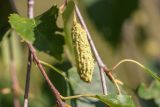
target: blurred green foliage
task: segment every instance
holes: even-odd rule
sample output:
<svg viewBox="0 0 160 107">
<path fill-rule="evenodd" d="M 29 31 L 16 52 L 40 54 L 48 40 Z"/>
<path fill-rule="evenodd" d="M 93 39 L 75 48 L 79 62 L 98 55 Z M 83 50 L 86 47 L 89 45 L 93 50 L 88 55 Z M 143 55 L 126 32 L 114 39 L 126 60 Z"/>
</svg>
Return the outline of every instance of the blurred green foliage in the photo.
<svg viewBox="0 0 160 107">
<path fill-rule="evenodd" d="M 160 86 L 160 82 L 158 81 L 153 81 L 148 88 L 143 84 L 141 84 L 139 88 L 138 93 L 140 97 L 145 99 L 148 100 L 154 99 L 157 105 L 160 106 L 160 100 L 159 102 L 160 96 L 160 92 L 159 94 Z"/>
<path fill-rule="evenodd" d="M 122 29 L 121 29 L 125 20 L 131 16 L 133 12 L 137 9 L 138 5 L 138 0 L 104 0 L 96 0 L 91 6 L 87 7 L 87 11 L 90 18 L 94 23 L 98 31 L 101 32 L 105 39 L 115 48 L 121 43 L 122 39 Z"/>
<path fill-rule="evenodd" d="M 0 3 L 0 9 L 1 7 L 0 14 L 1 12 L 0 19 L 0 40 L 1 40 L 6 31 L 9 29 L 8 16 L 10 14 L 14 12 L 14 9 L 12 9 L 12 5 L 10 4 L 9 0 L 1 0 Z"/>
</svg>

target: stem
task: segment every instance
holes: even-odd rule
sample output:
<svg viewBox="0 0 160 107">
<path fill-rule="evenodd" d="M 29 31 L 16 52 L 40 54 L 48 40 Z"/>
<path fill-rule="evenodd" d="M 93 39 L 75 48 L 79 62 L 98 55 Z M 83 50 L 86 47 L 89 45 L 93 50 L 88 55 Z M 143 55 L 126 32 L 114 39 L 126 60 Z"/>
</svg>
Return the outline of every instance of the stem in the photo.
<svg viewBox="0 0 160 107">
<path fill-rule="evenodd" d="M 112 76 L 111 72 L 109 72 L 108 68 L 105 68 L 104 66 L 103 70 L 110 79 L 115 85 L 119 95 L 120 93 L 121 95 L 121 92 L 117 82 L 113 75 Z"/>
<path fill-rule="evenodd" d="M 89 94 L 82 94 L 80 95 L 71 96 L 65 97 L 61 96 L 61 99 L 65 100 L 76 99 L 82 97 L 95 97 L 97 95 Z"/>
<path fill-rule="evenodd" d="M 26 81 L 25 87 L 24 102 L 24 107 L 28 107 L 28 98 L 29 94 L 30 82 L 30 75 L 32 62 L 33 57 L 32 59 L 32 55 L 29 49 L 28 56 L 27 68 Z M 34 0 L 27 0 L 28 5 L 27 3 L 28 7 L 27 14 L 28 18 L 33 18 L 34 14 L 34 10 L 33 12 L 34 6 Z"/>
<path fill-rule="evenodd" d="M 63 71 L 61 71 L 50 64 L 43 61 L 39 60 L 41 64 L 42 64 L 50 68 L 55 71 L 59 74 L 64 77 L 64 79 L 68 81 L 69 83 L 70 81 L 64 73 L 61 72 Z"/>
<path fill-rule="evenodd" d="M 102 82 L 101 83 L 103 87 L 102 86 L 103 90 L 103 92 L 106 96 L 107 94 L 107 87 L 105 85 L 106 83 L 105 78 L 103 72 L 103 68 L 100 68 L 99 66 L 100 72 L 101 81 L 104 81 Z"/>
<path fill-rule="evenodd" d="M 48 77 L 45 70 L 41 64 L 36 54 L 36 52 L 34 48 L 31 43 L 27 43 L 29 50 L 30 54 L 29 54 L 31 57 L 30 56 L 31 60 L 30 60 L 27 62 L 32 61 L 32 57 L 32 55 L 35 62 L 40 70 L 45 79 L 50 87 L 57 100 L 57 103 L 58 107 L 65 107 L 65 103 L 61 100 L 60 95 L 60 94 L 53 84 L 52 83 Z M 33 10 L 34 0 L 28 0 L 28 16 L 29 18 L 33 18 Z M 27 106 L 24 107 L 27 107 L 28 105 L 28 99 L 26 99 Z M 29 81 L 25 80 L 27 81 L 27 84 L 29 84 Z M 26 92 L 28 92 L 27 90 Z"/>
<path fill-rule="evenodd" d="M 71 85 L 71 84 L 79 88 L 81 88 L 81 86 L 77 85 L 78 83 L 74 81 L 72 81 L 63 73 L 61 72 L 63 71 L 61 71 L 48 63 L 45 62 L 40 60 L 40 63 L 50 68 L 55 71 L 62 76 L 63 76 L 66 81 Z"/>
<path fill-rule="evenodd" d="M 77 15 L 78 16 L 81 23 L 86 31 L 88 39 L 89 42 L 95 57 L 98 64 L 100 70 L 100 74 L 102 85 L 103 94 L 106 95 L 107 95 L 108 91 L 107 93 L 107 88 L 105 79 L 104 72 L 106 73 L 106 74 L 113 83 L 115 84 L 119 94 L 121 94 L 120 89 L 116 81 L 116 80 L 107 67 L 103 62 L 100 56 L 99 55 L 97 50 L 95 46 L 91 37 L 90 32 L 89 32 L 87 27 L 79 10 L 78 6 L 75 4 L 75 7 Z"/>
<path fill-rule="evenodd" d="M 64 73 L 61 72 L 61 71 L 50 64 L 41 60 L 39 60 L 40 63 L 52 69 L 58 73 L 65 78 L 64 75 L 65 77 Z"/>
<path fill-rule="evenodd" d="M 100 74 L 102 85 L 103 94 L 106 95 L 107 95 L 107 88 L 105 79 L 104 74 L 102 68 L 105 67 L 106 67 L 106 66 L 101 59 L 97 51 L 95 46 L 91 37 L 90 32 L 89 32 L 87 27 L 79 10 L 78 6 L 75 4 L 76 13 L 79 18 L 79 19 L 85 30 L 87 34 L 87 37 L 93 52 L 97 62 L 100 70 Z"/>
<path fill-rule="evenodd" d="M 140 66 L 140 67 L 144 69 L 145 72 L 146 70 L 146 73 L 150 74 L 150 75 L 160 81 L 160 77 L 158 76 L 153 72 L 149 69 L 145 67 L 145 66 L 138 62 L 134 60 L 130 59 L 125 59 L 123 60 L 122 60 L 115 65 L 111 71 L 113 71 L 120 65 L 125 62 L 131 62 L 136 64 Z"/>
<path fill-rule="evenodd" d="M 57 100 L 57 103 L 58 107 L 65 107 L 65 103 L 61 100 L 60 95 L 60 94 L 53 84 L 52 83 L 47 75 L 45 70 L 41 64 L 36 54 L 36 52 L 33 46 L 31 45 L 33 44 L 27 43 L 29 50 L 30 48 L 31 53 L 33 56 L 33 58 L 39 69 L 47 82 L 51 89 Z"/>
<path fill-rule="evenodd" d="M 68 83 L 73 85 L 77 87 L 77 88 L 81 88 L 81 86 L 77 85 L 78 83 L 74 81 L 72 81 L 63 73 L 61 72 L 63 71 L 61 71 L 50 64 L 43 61 L 39 60 L 41 64 L 46 66 L 57 72 L 59 74 L 64 77 L 64 78 Z"/>
</svg>

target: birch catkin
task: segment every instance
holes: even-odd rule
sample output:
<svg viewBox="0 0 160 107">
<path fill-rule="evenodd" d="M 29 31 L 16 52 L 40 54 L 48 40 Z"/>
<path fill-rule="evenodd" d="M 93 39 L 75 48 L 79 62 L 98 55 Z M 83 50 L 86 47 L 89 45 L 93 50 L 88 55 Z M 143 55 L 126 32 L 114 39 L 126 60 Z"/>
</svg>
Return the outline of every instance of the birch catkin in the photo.
<svg viewBox="0 0 160 107">
<path fill-rule="evenodd" d="M 93 72 L 94 68 L 94 59 L 92 53 L 91 48 L 88 41 L 86 32 L 78 22 L 74 21 L 73 23 L 72 32 L 72 38 L 75 54 L 76 61 L 77 67 L 78 72 L 81 79 L 86 82 L 91 82 Z"/>
</svg>

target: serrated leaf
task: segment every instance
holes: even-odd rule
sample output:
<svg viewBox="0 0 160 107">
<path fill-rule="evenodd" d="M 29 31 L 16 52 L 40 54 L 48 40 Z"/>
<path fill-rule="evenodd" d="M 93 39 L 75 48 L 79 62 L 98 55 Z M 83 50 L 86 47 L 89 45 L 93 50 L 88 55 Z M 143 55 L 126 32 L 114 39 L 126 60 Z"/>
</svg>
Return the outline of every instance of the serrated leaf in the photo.
<svg viewBox="0 0 160 107">
<path fill-rule="evenodd" d="M 70 81 L 71 85 L 74 91 L 74 95 L 77 94 L 99 94 L 103 91 L 101 91 L 102 89 L 101 80 L 99 74 L 99 70 L 98 65 L 96 65 L 94 70 L 95 70 L 93 74 L 93 77 L 91 83 L 89 83 L 89 84 L 82 81 L 79 76 L 76 68 L 74 67 L 68 70 L 68 73 L 67 71 Z M 99 105 L 99 107 L 104 107 L 104 103 L 101 102 L 97 99 L 88 99 L 87 102 L 82 102 L 84 101 L 77 100 L 77 104 L 81 107 L 95 107 L 95 105 L 94 106 L 93 103 L 90 102 L 95 102 L 94 104 L 95 104 Z M 117 92 L 117 91 L 114 86 L 110 81 L 110 80 L 106 78 L 106 81 L 109 87 L 108 88 L 109 93 L 113 93 Z"/>
<path fill-rule="evenodd" d="M 36 27 L 36 23 L 35 23 L 34 19 L 32 19 L 24 18 L 16 14 L 11 14 L 9 18 L 9 23 L 10 23 L 12 28 L 18 33 L 19 33 L 19 34 L 24 40 L 32 42 L 35 40 L 34 28 Z"/>
<path fill-rule="evenodd" d="M 100 81 L 101 81 L 99 76 L 98 67 L 96 67 L 95 72 L 93 74 L 93 78 L 91 83 L 89 83 L 89 84 L 82 81 L 79 76 L 76 68 L 74 67 L 70 69 L 69 68 L 68 73 L 67 71 L 70 81 L 72 89 L 73 87 L 74 94 L 71 95 L 80 94 L 99 94 L 103 91 L 100 90 L 102 90 Z M 101 102 L 97 99 L 87 99 L 86 103 L 85 101 L 76 100 L 77 104 L 78 107 L 80 106 L 81 107 L 95 107 L 95 104 L 99 104 L 100 107 L 104 107 L 103 105 L 105 104 Z M 95 102 L 94 104 L 90 102 Z M 85 98 L 84 100 L 86 100 Z"/>
<path fill-rule="evenodd" d="M 151 85 L 148 87 L 145 86 L 145 84 L 141 84 L 138 90 L 138 93 L 140 97 L 148 100 L 149 99 L 158 99 L 156 98 L 160 99 L 160 82 L 158 81 L 153 81 Z"/>
<path fill-rule="evenodd" d="M 10 18 L 9 16 L 9 21 L 11 25 L 12 28 L 16 30 L 17 34 L 18 32 L 22 38 L 27 41 L 33 42 L 33 45 L 40 51 L 42 51 L 50 55 L 55 57 L 56 59 L 61 60 L 62 58 L 63 48 L 64 42 L 64 38 L 62 35 L 62 33 L 63 29 L 59 28 L 57 24 L 58 14 L 59 14 L 59 10 L 55 4 L 53 7 L 52 7 L 41 15 L 33 19 L 24 18 L 16 14 L 11 14 Z"/>
<path fill-rule="evenodd" d="M 151 91 L 149 89 L 148 90 L 144 84 L 141 84 L 138 90 L 138 93 L 140 97 L 147 99 L 151 99 L 152 97 Z"/>
<path fill-rule="evenodd" d="M 36 37 L 35 37 L 36 39 L 34 43 L 34 45 L 38 50 L 43 51 L 51 55 L 52 57 L 53 55 L 56 59 L 61 60 L 62 58 L 63 49 L 64 41 L 64 37 L 60 34 L 62 33 L 62 29 L 58 27 L 57 22 L 58 15 L 59 13 L 59 8 L 58 10 L 57 6 L 54 6 L 52 7 L 47 11 L 41 15 L 35 18 L 36 22 L 36 26 L 37 24 L 35 31 Z"/>
<path fill-rule="evenodd" d="M 99 94 L 101 93 L 100 89 L 101 91 L 101 86 L 100 81 L 101 81 L 99 76 L 96 76 L 100 74 L 99 73 L 98 68 L 96 68 L 93 74 L 93 79 L 91 83 L 89 83 L 89 84 L 82 81 L 79 76 L 78 73 L 77 69 L 74 67 L 68 70 L 68 75 L 71 82 L 71 84 L 73 88 L 75 93 L 77 94 L 86 93 L 90 93 Z"/>
<path fill-rule="evenodd" d="M 96 99 L 97 97 L 98 99 L 111 107 L 135 107 L 135 106 L 131 97 L 132 96 L 124 95 L 96 95 Z"/>
</svg>

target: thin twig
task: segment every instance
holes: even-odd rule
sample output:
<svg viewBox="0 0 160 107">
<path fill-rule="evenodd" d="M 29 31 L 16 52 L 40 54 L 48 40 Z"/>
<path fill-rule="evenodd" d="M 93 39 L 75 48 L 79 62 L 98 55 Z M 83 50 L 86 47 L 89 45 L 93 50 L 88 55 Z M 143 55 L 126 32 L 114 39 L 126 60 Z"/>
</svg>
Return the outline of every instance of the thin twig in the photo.
<svg viewBox="0 0 160 107">
<path fill-rule="evenodd" d="M 62 72 L 64 71 L 61 71 L 50 64 L 46 62 L 39 60 L 41 64 L 45 66 L 50 68 L 55 71 L 65 79 L 69 84 L 74 86 L 78 88 L 81 88 L 81 85 L 80 87 L 76 81 L 74 81 L 70 80 L 65 74 L 65 73 Z"/>
<path fill-rule="evenodd" d="M 28 107 L 28 98 L 29 94 L 30 82 L 30 74 L 31 70 L 32 60 L 33 59 L 32 56 L 31 52 L 29 49 L 28 56 L 27 68 L 26 81 L 25 87 L 24 102 L 24 107 Z M 27 1 L 28 5 L 28 9 L 27 14 L 29 18 L 33 18 L 34 14 L 33 12 L 34 6 L 34 0 L 27 0 L 28 2 Z"/>
<path fill-rule="evenodd" d="M 103 90 L 103 94 L 107 95 L 107 91 L 106 82 L 101 82 Z M 100 75 L 101 81 L 106 81 L 104 76 L 105 76 L 103 73 L 103 68 L 99 67 L 100 71 Z"/>
<path fill-rule="evenodd" d="M 75 6 L 76 12 L 78 16 L 81 23 L 86 31 L 89 42 L 91 46 L 93 52 L 98 63 L 100 67 L 105 67 L 106 66 L 101 59 L 101 58 L 98 53 L 96 48 L 91 37 L 91 35 L 84 21 L 79 9 L 77 5 L 75 3 Z"/>
<path fill-rule="evenodd" d="M 34 8 L 34 0 L 27 0 L 28 2 L 28 8 L 27 15 L 29 18 L 33 18 L 34 16 L 34 10 L 33 12 Z"/>
<path fill-rule="evenodd" d="M 51 89 L 57 100 L 57 103 L 58 107 L 65 107 L 65 103 L 61 100 L 60 95 L 60 94 L 53 84 L 52 83 L 47 75 L 45 70 L 41 64 L 36 54 L 36 52 L 33 46 L 31 45 L 33 44 L 27 43 L 28 46 L 33 56 L 33 58 L 39 69 L 47 82 Z"/>
<path fill-rule="evenodd" d="M 29 58 L 33 59 L 31 58 L 33 57 L 34 60 L 41 72 L 47 82 L 56 98 L 57 99 L 57 103 L 58 107 L 65 107 L 65 103 L 61 100 L 60 95 L 60 94 L 53 84 L 52 83 L 48 77 L 45 71 L 45 70 L 41 64 L 36 54 L 36 52 L 34 48 L 31 43 L 27 43 L 27 44 L 29 48 L 30 53 L 31 51 L 31 56 L 33 56 Z M 28 16 L 29 18 L 33 18 L 33 10 L 34 0 L 28 0 Z"/>
<path fill-rule="evenodd" d="M 111 72 L 107 72 L 107 74 L 110 79 L 111 81 L 112 79 L 112 81 L 115 85 L 117 89 L 118 93 L 118 94 L 122 94 L 121 93 L 120 87 L 119 87 L 117 82 L 113 75 L 112 76 Z M 104 71 L 108 71 L 108 69 L 104 67 L 103 70 Z"/>
<path fill-rule="evenodd" d="M 26 81 L 25 88 L 24 101 L 24 107 L 28 107 L 28 98 L 29 94 L 30 82 L 30 75 L 31 71 L 32 59 L 32 55 L 29 49 L 28 57 L 27 68 Z"/>
<path fill-rule="evenodd" d="M 16 70 L 16 67 L 15 62 L 13 49 L 12 44 L 11 38 L 9 38 L 9 42 L 10 56 L 10 64 L 11 78 L 12 84 L 13 98 L 14 107 L 20 107 L 20 102 L 19 97 L 20 87 L 18 81 Z M 14 34 L 13 30 L 11 33 L 12 37 Z"/>
<path fill-rule="evenodd" d="M 101 59 L 101 58 L 98 53 L 96 48 L 91 37 L 90 32 L 89 32 L 87 27 L 79 10 L 78 6 L 75 4 L 76 13 L 79 18 L 79 19 L 85 30 L 87 34 L 88 40 L 89 42 L 95 57 L 99 67 L 100 71 L 100 75 L 102 84 L 103 94 L 107 95 L 107 88 L 105 79 L 103 70 L 102 69 L 103 67 L 107 67 L 106 66 Z"/>
<path fill-rule="evenodd" d="M 19 92 L 17 92 L 21 89 L 20 88 L 17 77 L 16 70 L 15 60 L 13 56 L 11 41 L 10 40 L 10 44 L 11 56 L 10 54 L 11 59 L 10 66 L 11 71 L 12 85 L 13 95 L 14 99 L 13 97 L 14 102 L 13 100 L 14 104 L 14 107 L 20 107 L 20 101 L 18 97 L 19 96 Z M 12 9 L 14 12 L 18 12 L 17 11 L 15 4 L 15 1 L 13 0 L 9 0 L 10 3 L 12 7 Z M 12 30 L 12 35 L 14 33 Z M 10 33 L 10 30 L 9 31 Z"/>
</svg>

